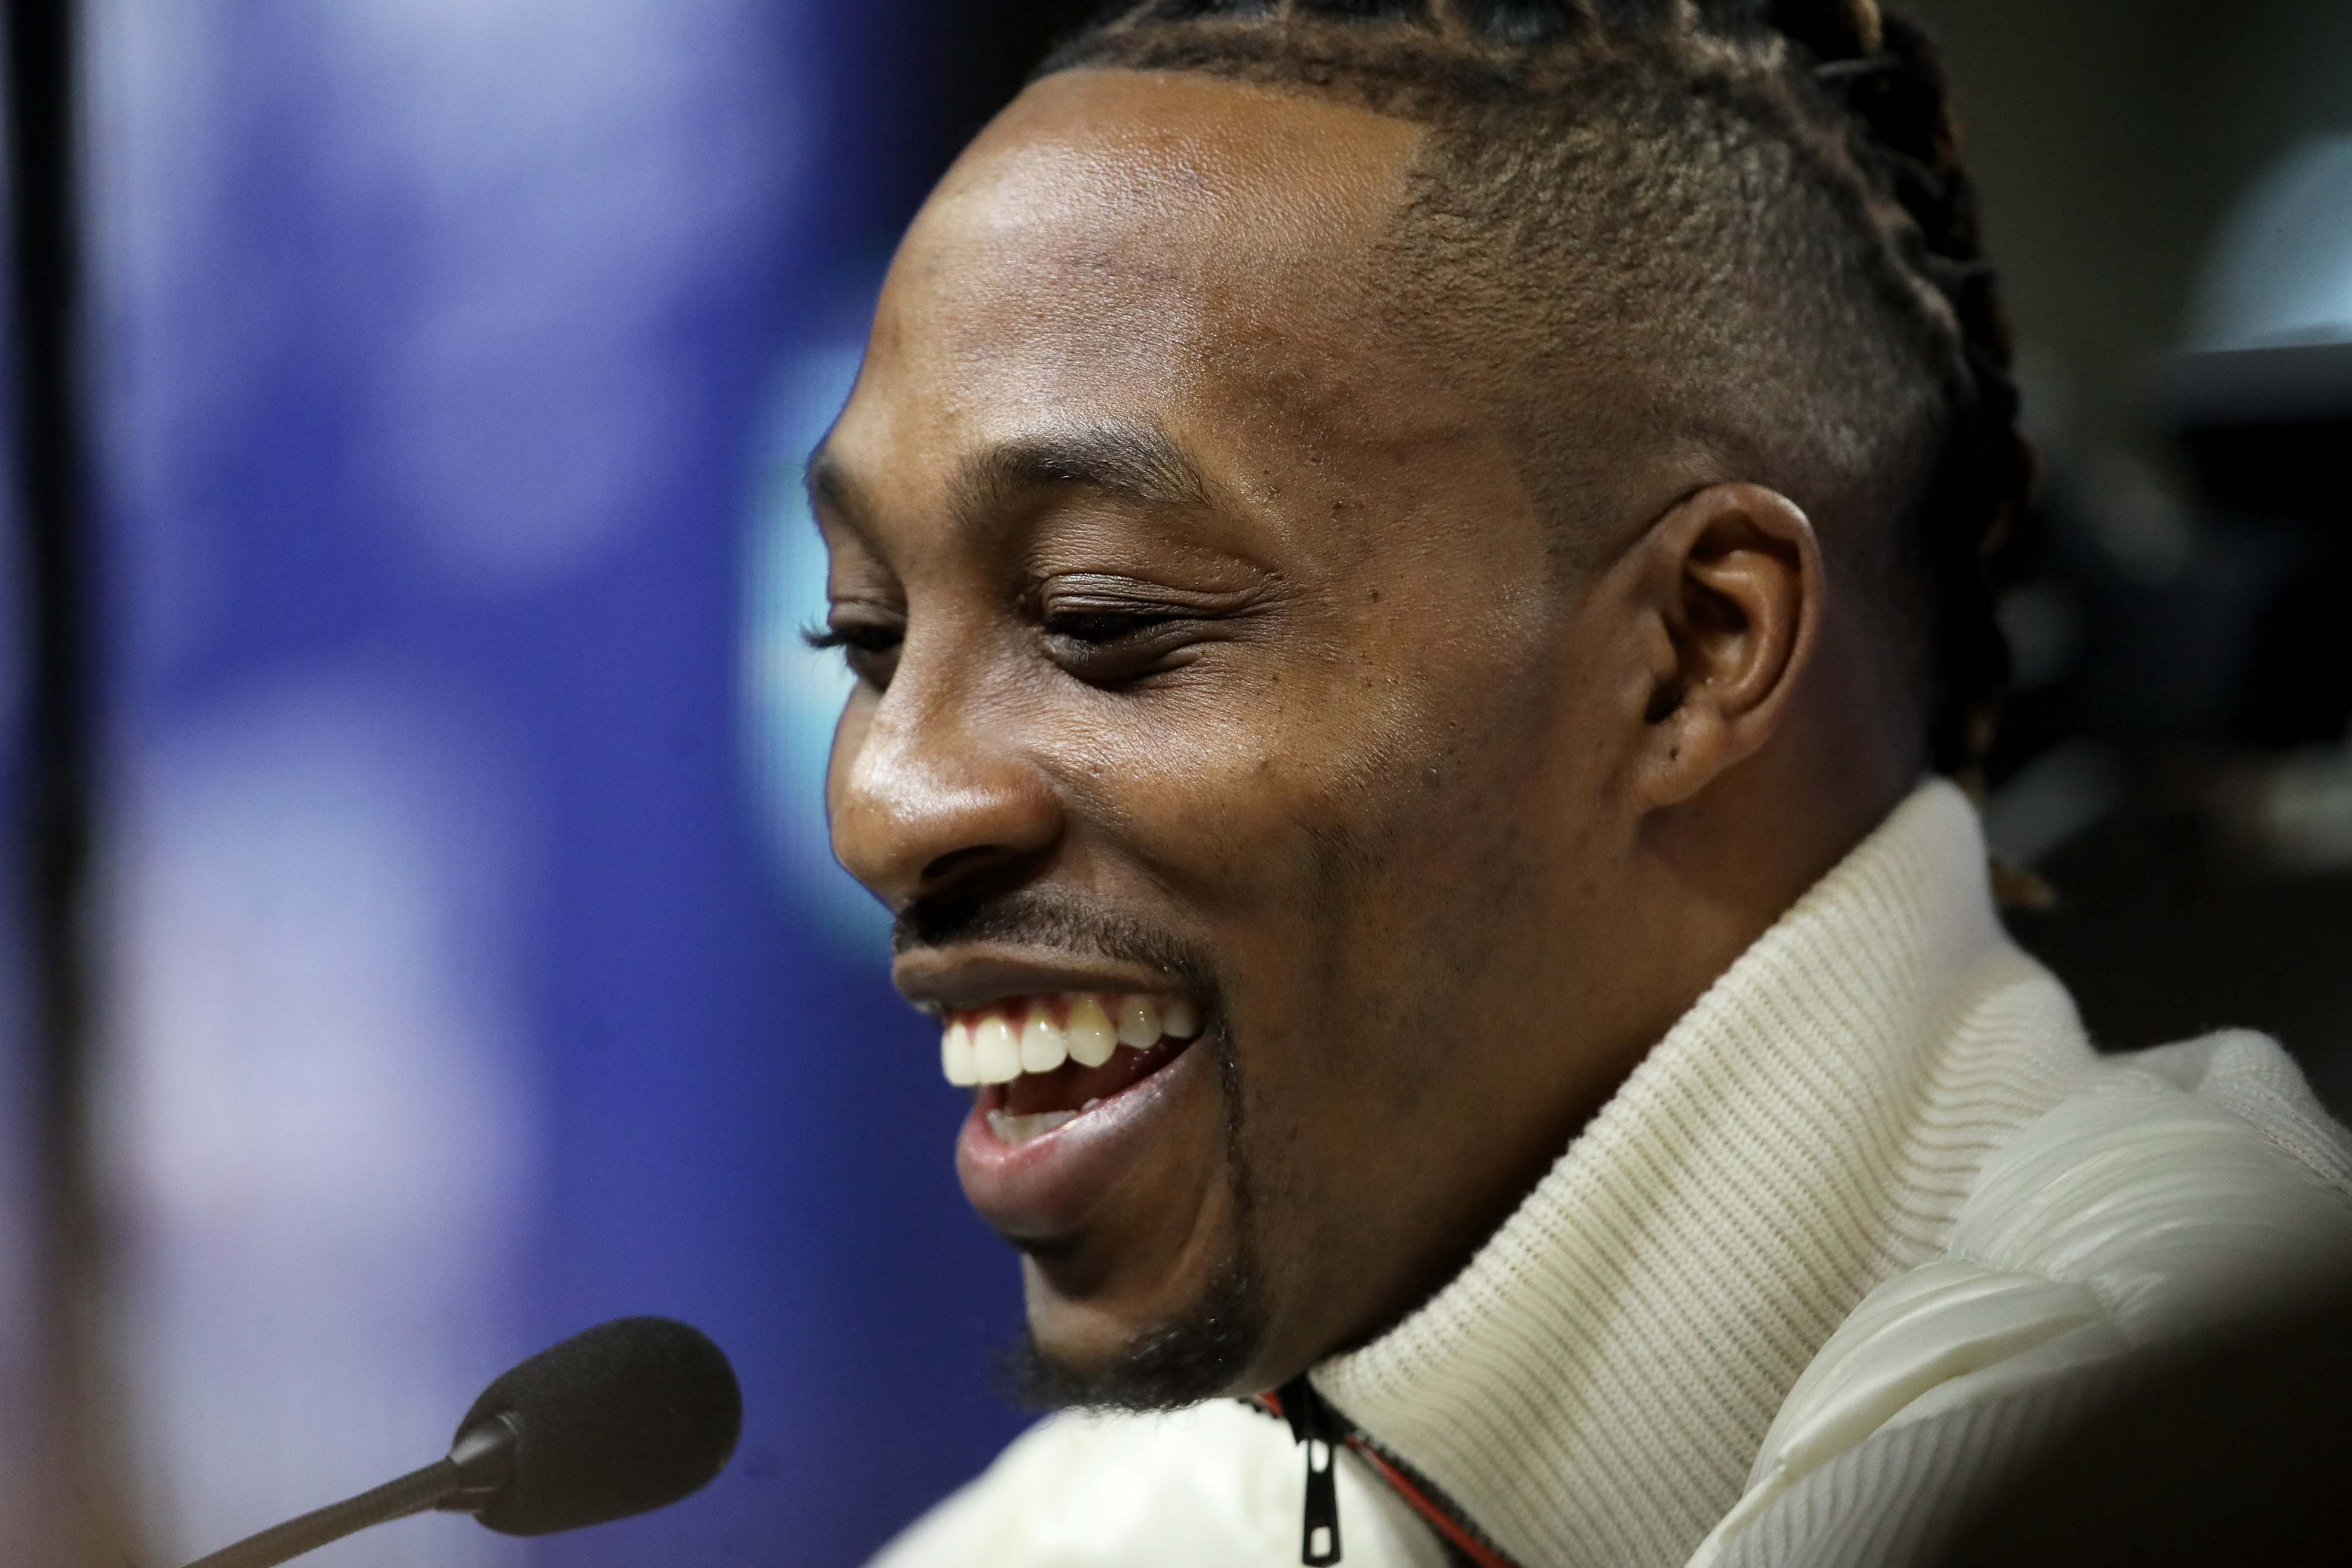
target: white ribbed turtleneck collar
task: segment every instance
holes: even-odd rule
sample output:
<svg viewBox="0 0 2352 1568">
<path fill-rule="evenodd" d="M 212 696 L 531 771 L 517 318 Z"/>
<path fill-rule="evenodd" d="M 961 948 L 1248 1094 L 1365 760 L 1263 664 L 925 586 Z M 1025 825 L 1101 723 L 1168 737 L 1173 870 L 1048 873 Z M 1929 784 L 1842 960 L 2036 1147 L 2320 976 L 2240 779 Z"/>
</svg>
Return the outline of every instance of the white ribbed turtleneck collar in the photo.
<svg viewBox="0 0 2352 1568">
<path fill-rule="evenodd" d="M 1991 907 L 1975 811 L 1948 782 L 1921 787 L 1731 967 L 1644 1060 L 1512 1217 L 1439 1295 L 1377 1342 L 1318 1367 L 1313 1381 L 1353 1423 L 1434 1482 L 1526 1568 L 1665 1568 L 1682 1563 L 1733 1502 L 1777 1407 L 1815 1351 L 1873 1284 L 1934 1254 L 1984 1155 L 2051 1103 L 2090 1057 L 2062 988 L 2006 940 Z"/>
</svg>

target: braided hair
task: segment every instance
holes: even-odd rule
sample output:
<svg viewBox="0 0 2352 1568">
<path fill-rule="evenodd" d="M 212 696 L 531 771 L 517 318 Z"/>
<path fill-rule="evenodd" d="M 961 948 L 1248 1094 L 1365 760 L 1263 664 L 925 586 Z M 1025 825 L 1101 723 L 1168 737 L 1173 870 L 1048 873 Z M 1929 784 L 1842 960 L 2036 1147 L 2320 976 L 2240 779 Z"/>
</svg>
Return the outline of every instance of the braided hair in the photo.
<svg viewBox="0 0 2352 1568">
<path fill-rule="evenodd" d="M 1036 75 L 1088 68 L 1202 73 L 1346 99 L 1430 127 L 1430 149 L 1394 242 L 1400 311 L 1466 325 L 1487 351 L 1507 343 L 1520 356 L 1521 439 L 1538 500 L 1556 517 L 1573 515 L 1591 476 L 1554 446 L 1569 422 L 1542 407 L 1637 340 L 1650 361 L 1679 366 L 1633 414 L 1653 428 L 1692 429 L 1740 454 L 1816 517 L 1851 514 L 1845 548 L 1880 570 L 1911 643 L 1932 766 L 1979 784 L 2010 662 L 1993 612 L 1992 562 L 2022 510 L 2033 467 L 2019 429 L 2008 334 L 1937 52 L 1919 26 L 1860 0 L 1120 0 L 1050 55 Z"/>
</svg>

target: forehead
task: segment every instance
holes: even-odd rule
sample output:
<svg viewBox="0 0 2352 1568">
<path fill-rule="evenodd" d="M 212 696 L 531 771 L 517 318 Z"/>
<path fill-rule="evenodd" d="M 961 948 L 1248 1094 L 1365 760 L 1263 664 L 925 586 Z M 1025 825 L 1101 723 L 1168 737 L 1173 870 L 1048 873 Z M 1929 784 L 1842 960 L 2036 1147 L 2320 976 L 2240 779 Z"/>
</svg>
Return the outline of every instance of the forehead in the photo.
<svg viewBox="0 0 2352 1568">
<path fill-rule="evenodd" d="M 1242 251 L 1254 260 L 1330 261 L 1355 252 L 1385 229 L 1403 193 L 1407 165 L 1423 132 L 1415 126 L 1349 106 L 1201 76 L 1120 71 L 1072 71 L 1035 83 L 986 129 L 949 173 L 910 230 L 905 251 L 919 259 L 948 253 L 1012 263 L 1133 262 L 1195 246 Z M 1214 254 L 1192 257 L 1213 274 Z"/>
<path fill-rule="evenodd" d="M 1402 202 L 1419 129 L 1360 110 L 1193 76 L 1080 70 L 1036 83 L 975 141 L 918 216 L 890 271 L 859 388 L 831 445 L 849 462 L 876 443 L 1017 441 L 1040 423 L 1127 417 L 1181 423 L 1186 400 L 1285 389 L 1291 399 L 1347 386 L 1349 362 L 1363 361 L 1374 252 Z"/>
</svg>

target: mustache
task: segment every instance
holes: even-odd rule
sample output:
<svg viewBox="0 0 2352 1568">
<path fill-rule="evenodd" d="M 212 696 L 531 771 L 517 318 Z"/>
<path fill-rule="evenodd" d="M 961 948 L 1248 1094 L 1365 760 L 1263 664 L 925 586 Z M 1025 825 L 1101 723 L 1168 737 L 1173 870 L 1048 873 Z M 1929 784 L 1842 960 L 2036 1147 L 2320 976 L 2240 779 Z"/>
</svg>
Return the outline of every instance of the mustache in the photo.
<svg viewBox="0 0 2352 1568">
<path fill-rule="evenodd" d="M 1182 979 L 1195 996 L 1206 998 L 1211 988 L 1213 967 L 1200 950 L 1128 914 L 1063 894 L 1025 890 L 982 900 L 921 900 L 906 906 L 892 922 L 893 955 L 971 942 L 998 942 L 1087 954 L 1160 969 Z"/>
<path fill-rule="evenodd" d="M 916 900 L 893 921 L 893 955 L 962 942 L 992 941 L 1094 955 L 1157 969 L 1178 978 L 1189 994 L 1203 1004 L 1214 1024 L 1201 1042 L 1214 1064 L 1214 1079 L 1223 1108 L 1230 1191 L 1244 1222 L 1255 1207 L 1256 1184 L 1244 1145 L 1244 1099 L 1242 1074 L 1215 972 L 1205 952 L 1124 912 L 1061 894 L 1026 888 L 987 898 Z M 1174 1407 L 1148 1401 L 1175 1397 L 1149 1378 L 1133 1385 L 1107 1385 L 1072 1396 L 1076 1403 L 1141 1408 Z M 1250 1275 L 1236 1290 L 1254 1282 L 1254 1267 L 1245 1257 L 1235 1265 Z M 1007 1238 L 1026 1251 L 1027 1244 Z"/>
</svg>

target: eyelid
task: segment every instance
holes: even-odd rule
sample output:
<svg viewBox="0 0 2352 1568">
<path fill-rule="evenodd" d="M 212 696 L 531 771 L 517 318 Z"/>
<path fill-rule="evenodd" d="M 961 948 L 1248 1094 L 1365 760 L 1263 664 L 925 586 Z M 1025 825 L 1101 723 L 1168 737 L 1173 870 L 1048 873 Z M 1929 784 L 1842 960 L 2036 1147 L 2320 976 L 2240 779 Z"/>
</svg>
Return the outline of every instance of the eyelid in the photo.
<svg viewBox="0 0 2352 1568">
<path fill-rule="evenodd" d="M 1273 604 L 1271 584 L 1255 583 L 1238 589 L 1202 590 L 1100 573 L 1074 573 L 1046 580 L 1033 590 L 1032 611 L 1049 657 L 1067 674 L 1091 685 L 1108 690 L 1128 689 L 1188 665 L 1210 644 L 1233 641 L 1243 634 L 1239 626 Z"/>
<path fill-rule="evenodd" d="M 1079 614 L 1124 615 L 1160 620 L 1218 618 L 1250 609 L 1264 596 L 1258 587 L 1223 591 L 1189 589 L 1105 573 L 1068 573 L 1043 580 L 1034 591 L 1037 614 L 1045 618 Z"/>
<path fill-rule="evenodd" d="M 906 616 L 904 610 L 887 603 L 870 600 L 837 599 L 828 603 L 826 621 L 829 626 L 848 623 L 869 625 L 903 625 Z"/>
<path fill-rule="evenodd" d="M 810 648 L 819 651 L 845 650 L 853 656 L 861 652 L 875 652 L 902 643 L 907 629 L 904 614 L 895 609 L 866 601 L 835 601 L 829 607 L 826 623 L 803 627 L 800 636 Z"/>
</svg>

